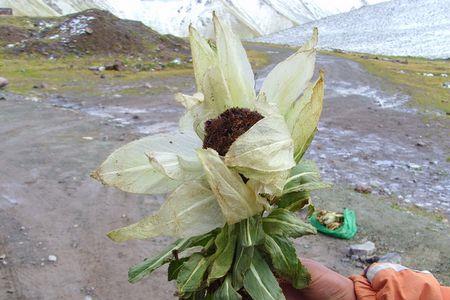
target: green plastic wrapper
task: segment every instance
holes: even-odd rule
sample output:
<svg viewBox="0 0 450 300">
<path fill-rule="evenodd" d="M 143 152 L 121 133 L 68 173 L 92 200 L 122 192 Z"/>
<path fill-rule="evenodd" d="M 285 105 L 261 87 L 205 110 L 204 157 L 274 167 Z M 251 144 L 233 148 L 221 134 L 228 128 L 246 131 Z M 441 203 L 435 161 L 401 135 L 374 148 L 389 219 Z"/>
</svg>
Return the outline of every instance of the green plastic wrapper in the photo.
<svg viewBox="0 0 450 300">
<path fill-rule="evenodd" d="M 344 223 L 338 228 L 334 230 L 329 229 L 318 221 L 316 217 L 319 212 L 314 212 L 309 219 L 310 223 L 320 232 L 326 235 L 332 236 L 337 238 L 346 239 L 352 239 L 357 232 L 356 216 L 354 211 L 349 209 L 344 209 L 343 215 L 344 217 Z"/>
</svg>

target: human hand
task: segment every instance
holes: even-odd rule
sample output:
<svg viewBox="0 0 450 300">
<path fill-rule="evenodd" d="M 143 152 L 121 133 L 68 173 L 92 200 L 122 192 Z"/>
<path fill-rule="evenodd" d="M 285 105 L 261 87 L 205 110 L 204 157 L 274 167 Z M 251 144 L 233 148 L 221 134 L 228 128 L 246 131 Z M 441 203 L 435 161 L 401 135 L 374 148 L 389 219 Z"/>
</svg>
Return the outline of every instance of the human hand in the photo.
<svg viewBox="0 0 450 300">
<path fill-rule="evenodd" d="M 294 288 L 288 283 L 281 283 L 282 290 L 287 300 L 356 300 L 353 281 L 331 270 L 319 263 L 310 259 L 302 258 L 301 261 L 303 265 L 307 268 L 311 275 L 311 283 L 307 288 L 299 290 Z"/>
</svg>

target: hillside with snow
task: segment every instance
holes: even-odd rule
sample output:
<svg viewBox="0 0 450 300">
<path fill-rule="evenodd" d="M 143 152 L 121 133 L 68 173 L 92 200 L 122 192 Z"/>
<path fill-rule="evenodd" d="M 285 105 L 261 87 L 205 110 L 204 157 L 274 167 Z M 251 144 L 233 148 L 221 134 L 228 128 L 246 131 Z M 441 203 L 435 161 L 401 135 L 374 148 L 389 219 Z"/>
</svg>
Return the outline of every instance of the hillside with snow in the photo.
<svg viewBox="0 0 450 300">
<path fill-rule="evenodd" d="M 234 30 L 244 37 L 251 37 L 269 34 L 328 16 L 353 10 L 371 4 L 382 2 L 388 0 L 342 0 L 338 1 L 322 0 L 268 0 L 264 1 L 256 0 L 156 0 L 32 0 L 0 0 L 0 7 L 11 7 L 16 15 L 39 16 L 52 16 L 70 14 L 91 8 L 95 8 L 107 10 L 121 18 L 141 21 L 161 33 L 168 33 L 178 36 L 186 36 L 188 25 L 192 24 L 204 34 L 210 36 L 212 32 L 212 24 L 211 19 L 212 11 L 216 11 L 220 16 L 233 26 Z"/>
<path fill-rule="evenodd" d="M 431 58 L 450 58 L 450 0 L 394 0 L 392 1 L 364 7 L 347 13 L 327 17 L 320 20 L 311 22 L 270 35 L 256 39 L 256 41 L 294 45 L 301 45 L 310 34 L 313 27 L 319 27 L 319 47 L 323 49 L 340 49 L 348 51 L 401 56 L 419 56 Z"/>
</svg>

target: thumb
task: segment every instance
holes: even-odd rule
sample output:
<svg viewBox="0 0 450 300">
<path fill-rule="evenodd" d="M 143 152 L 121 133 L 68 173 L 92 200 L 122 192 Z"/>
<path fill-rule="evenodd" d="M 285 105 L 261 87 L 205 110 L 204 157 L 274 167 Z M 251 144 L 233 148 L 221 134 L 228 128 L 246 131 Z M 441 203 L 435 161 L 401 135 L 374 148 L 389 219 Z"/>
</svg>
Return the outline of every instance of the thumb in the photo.
<svg viewBox="0 0 450 300">
<path fill-rule="evenodd" d="M 306 289 L 297 290 L 287 283 L 282 283 L 281 286 L 287 300 L 318 300 L 316 299 L 325 300 L 356 300 L 353 281 L 327 268 L 318 262 L 308 259 L 301 259 L 301 261 L 311 274 L 311 283 Z"/>
</svg>

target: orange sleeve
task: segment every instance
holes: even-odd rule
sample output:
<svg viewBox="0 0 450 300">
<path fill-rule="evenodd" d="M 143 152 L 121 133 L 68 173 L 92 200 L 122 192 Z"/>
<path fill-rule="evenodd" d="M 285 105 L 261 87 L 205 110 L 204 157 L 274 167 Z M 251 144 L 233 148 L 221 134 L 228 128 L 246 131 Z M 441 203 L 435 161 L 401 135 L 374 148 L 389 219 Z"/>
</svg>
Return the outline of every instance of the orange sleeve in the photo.
<svg viewBox="0 0 450 300">
<path fill-rule="evenodd" d="M 376 293 L 373 289 L 371 285 L 368 281 L 364 276 L 358 275 L 360 276 L 351 276 L 350 278 L 354 283 L 355 293 L 357 297 L 357 300 L 376 300 Z"/>
<path fill-rule="evenodd" d="M 408 269 L 402 266 L 393 264 L 374 264 L 366 271 L 366 277 L 362 276 L 354 276 L 350 277 L 354 282 L 356 295 L 358 300 L 450 300 L 450 288 L 446 287 L 441 287 L 439 283 L 430 272 L 420 272 Z"/>
</svg>

